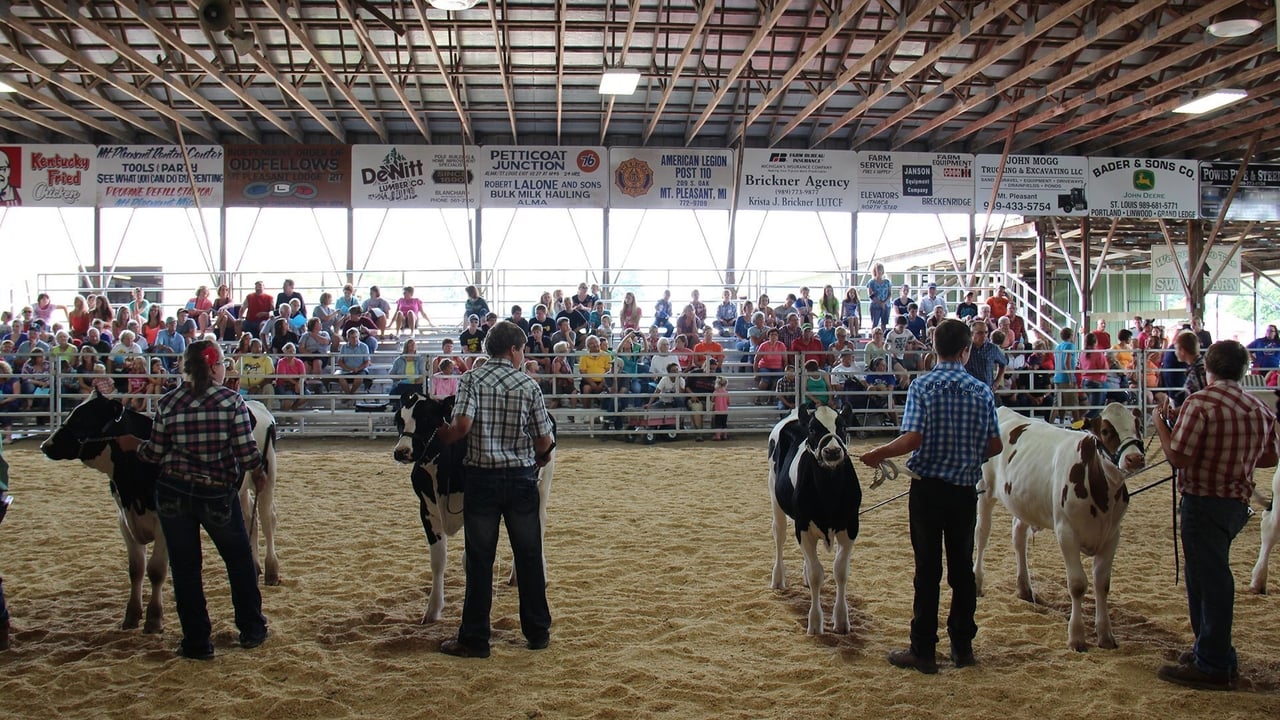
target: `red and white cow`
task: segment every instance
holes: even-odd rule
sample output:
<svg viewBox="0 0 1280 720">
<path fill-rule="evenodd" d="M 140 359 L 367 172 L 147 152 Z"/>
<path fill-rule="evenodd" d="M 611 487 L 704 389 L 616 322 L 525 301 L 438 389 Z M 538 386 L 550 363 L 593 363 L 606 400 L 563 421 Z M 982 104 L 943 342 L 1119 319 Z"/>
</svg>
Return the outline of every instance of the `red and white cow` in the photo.
<svg viewBox="0 0 1280 720">
<path fill-rule="evenodd" d="M 1262 497 L 1255 487 L 1255 496 L 1267 507 L 1261 514 L 1261 545 L 1258 559 L 1252 572 L 1250 591 L 1257 594 L 1266 594 L 1268 567 L 1269 558 L 1276 544 L 1280 539 L 1280 508 L 1275 507 L 1280 500 L 1280 467 L 1278 467 L 1272 479 L 1272 496 L 1269 501 Z"/>
<path fill-rule="evenodd" d="M 1107 601 L 1114 556 L 1120 539 L 1120 524 L 1130 499 L 1125 483 L 1126 471 L 1137 471 L 1146 465 L 1138 413 L 1112 402 L 1090 424 L 1088 433 L 1060 428 L 1002 407 L 997 411 L 1003 450 L 984 464 L 976 532 L 975 573 L 978 591 L 982 595 L 984 553 L 990 535 L 992 507 L 998 498 L 1013 515 L 1012 537 L 1017 564 L 1018 597 L 1034 603 L 1027 561 L 1028 530 L 1054 528 L 1065 562 L 1072 607 L 1068 630 L 1068 645 L 1079 652 L 1087 649 L 1081 603 L 1088 584 L 1080 554 L 1092 555 L 1096 603 L 1095 617 L 1098 646 L 1105 648 L 1117 647 L 1111 628 Z"/>
</svg>

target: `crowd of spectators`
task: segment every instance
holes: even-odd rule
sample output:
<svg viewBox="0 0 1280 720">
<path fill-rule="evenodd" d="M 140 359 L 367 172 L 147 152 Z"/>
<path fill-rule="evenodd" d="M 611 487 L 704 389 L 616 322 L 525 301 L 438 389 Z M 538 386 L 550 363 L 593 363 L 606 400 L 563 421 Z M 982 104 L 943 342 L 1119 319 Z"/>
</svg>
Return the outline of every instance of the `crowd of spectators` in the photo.
<svg viewBox="0 0 1280 720">
<path fill-rule="evenodd" d="M 1006 287 L 1000 286 L 980 301 L 972 290 L 952 309 L 945 298 L 961 291 L 928 283 L 917 296 L 911 284 L 900 285 L 896 298 L 879 262 L 867 283 L 840 293 L 827 284 L 817 297 L 805 286 L 776 303 L 765 293 L 753 299 L 738 298 L 727 288 L 710 312 L 696 289 L 681 303 L 664 290 L 649 319 L 632 291 L 608 303 L 597 286 L 582 282 L 574 293 L 543 292 L 528 314 L 521 305 L 511 306 L 508 318 L 528 334 L 527 371 L 538 379 L 551 405 L 585 419 L 604 415 L 618 428 L 633 421 L 630 416 L 681 404 L 699 429 L 707 411 L 719 440 L 729 396 L 728 373 L 747 373 L 742 403 L 789 411 L 797 402 L 878 413 L 886 425 L 896 424 L 898 402 L 913 378 L 933 367 L 932 334 L 940 320 L 956 316 L 975 330 L 966 369 L 994 389 L 1000 401 L 1063 423 L 1097 412 L 1108 399 L 1134 401 L 1140 388 L 1172 388 L 1176 399 L 1186 382 L 1195 383 L 1200 352 L 1211 340 L 1197 318 L 1167 340 L 1163 327 L 1139 318 L 1112 338 L 1103 320 L 1080 341 L 1068 327 L 1055 339 L 1028 325 Z M 227 286 L 199 287 L 188 302 L 168 313 L 137 288 L 128 302 L 114 307 L 105 295 L 74 296 L 70 306 L 55 305 L 44 292 L 0 333 L 0 423 L 9 412 L 48 410 L 54 382 L 61 382 L 61 396 L 74 403 L 88 392 L 117 393 L 138 408 L 173 385 L 187 344 L 210 333 L 228 346 L 228 384 L 249 396 L 273 396 L 280 410 L 303 410 L 308 396 L 328 392 L 351 396 L 370 389 L 380 347 L 398 346 L 387 376 L 392 399 L 412 388 L 440 397 L 453 393 L 459 376 L 482 362 L 484 336 L 499 319 L 476 286 L 465 287 L 464 312 L 457 335 L 444 337 L 437 354 L 418 351 L 417 331 L 427 327 L 440 334 L 411 286 L 391 305 L 374 285 L 363 301 L 348 283 L 337 298 L 324 291 L 311 307 L 289 279 L 273 297 L 260 282 L 238 303 Z M 1280 334 L 1272 327 L 1250 345 L 1256 370 L 1270 387 L 1280 384 Z M 66 328 L 54 320 L 58 311 L 66 313 Z M 732 367 L 726 366 L 726 350 L 736 351 Z"/>
</svg>

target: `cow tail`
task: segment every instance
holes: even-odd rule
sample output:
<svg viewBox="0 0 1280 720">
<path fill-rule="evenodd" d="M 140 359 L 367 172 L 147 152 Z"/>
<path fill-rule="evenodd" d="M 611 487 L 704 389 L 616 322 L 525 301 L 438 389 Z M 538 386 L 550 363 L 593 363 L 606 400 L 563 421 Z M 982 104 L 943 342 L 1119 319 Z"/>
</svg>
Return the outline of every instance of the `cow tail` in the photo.
<svg viewBox="0 0 1280 720">
<path fill-rule="evenodd" d="M 269 465 L 269 454 L 266 450 L 274 449 L 277 439 L 277 424 L 273 421 L 268 427 L 266 433 L 266 439 L 267 449 L 259 449 L 262 456 L 264 473 L 270 475 L 273 470 Z"/>
</svg>

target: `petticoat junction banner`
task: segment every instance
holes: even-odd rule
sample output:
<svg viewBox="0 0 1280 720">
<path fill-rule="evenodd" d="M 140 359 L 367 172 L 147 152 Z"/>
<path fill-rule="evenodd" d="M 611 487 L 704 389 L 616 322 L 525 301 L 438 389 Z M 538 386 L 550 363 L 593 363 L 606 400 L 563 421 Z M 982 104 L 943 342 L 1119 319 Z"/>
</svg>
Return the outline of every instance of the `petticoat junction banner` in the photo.
<svg viewBox="0 0 1280 720">
<path fill-rule="evenodd" d="M 770 148 L 742 149 L 572 146 L 310 145 L 198 145 L 185 147 L 152 145 L 28 145 L 0 145 L 0 207 L 215 208 L 224 206 L 443 209 L 483 208 L 654 209 L 980 214 L 1151 219 L 1216 219 L 1239 169 L 1235 164 L 1159 158 L 1009 155 Z M 1280 221 L 1280 165 L 1249 165 L 1225 218 L 1232 220 Z"/>
</svg>

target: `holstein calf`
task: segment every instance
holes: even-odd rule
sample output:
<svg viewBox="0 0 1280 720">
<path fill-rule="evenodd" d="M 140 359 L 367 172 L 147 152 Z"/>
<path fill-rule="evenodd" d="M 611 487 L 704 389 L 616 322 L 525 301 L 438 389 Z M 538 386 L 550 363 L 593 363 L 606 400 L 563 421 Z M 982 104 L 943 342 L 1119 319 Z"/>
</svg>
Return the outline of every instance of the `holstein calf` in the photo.
<svg viewBox="0 0 1280 720">
<path fill-rule="evenodd" d="M 41 445 L 42 452 L 52 460 L 81 460 L 83 464 L 107 475 L 111 493 L 117 505 L 119 526 L 127 548 L 129 563 L 130 593 L 122 628 L 133 629 L 143 617 L 142 588 L 144 569 L 152 584 L 152 594 L 146 608 L 144 632 L 161 632 L 163 624 L 162 586 L 168 571 L 167 550 L 155 507 L 155 485 L 160 466 L 142 462 L 135 452 L 124 452 L 112 439 L 126 433 L 145 439 L 151 435 L 152 420 L 148 417 L 127 408 L 118 400 L 95 393 L 74 409 L 58 430 Z M 279 570 L 274 541 L 276 522 L 274 494 L 276 478 L 275 419 L 261 402 L 248 401 L 256 441 L 263 456 L 267 478 L 262 489 L 251 498 L 250 492 L 254 484 L 248 477 L 242 478 L 240 495 L 256 565 L 258 561 L 256 516 L 261 525 L 266 547 L 264 582 L 269 585 L 279 584 Z M 149 560 L 146 555 L 146 545 L 155 543 Z"/>
<path fill-rule="evenodd" d="M 1261 545 L 1259 555 L 1252 572 L 1250 591 L 1257 594 L 1266 594 L 1269 557 L 1280 538 L 1280 508 L 1275 507 L 1280 498 L 1280 467 L 1277 467 L 1272 479 L 1272 490 L 1270 499 L 1265 498 L 1255 486 L 1254 498 L 1266 508 L 1261 514 Z M 1280 393 L 1273 389 L 1249 387 L 1249 392 L 1264 401 L 1268 407 L 1280 414 Z"/>
<path fill-rule="evenodd" d="M 984 463 L 976 531 L 975 575 L 979 594 L 982 595 L 984 554 L 990 533 L 992 507 L 998 498 L 1013 515 L 1012 540 L 1017 563 L 1018 597 L 1034 603 L 1027 560 L 1028 530 L 1052 528 L 1064 557 L 1072 606 L 1068 630 L 1068 645 L 1079 652 L 1086 649 L 1082 602 L 1088 583 L 1081 561 L 1081 553 L 1092 556 L 1096 601 L 1095 620 L 1098 646 L 1115 649 L 1107 602 L 1113 561 L 1120 537 L 1120 524 L 1130 502 L 1124 473 L 1145 467 L 1139 416 L 1122 405 L 1112 402 L 1089 424 L 1087 433 L 1063 429 L 1003 407 L 997 411 L 1004 451 Z"/>
<path fill-rule="evenodd" d="M 862 492 L 846 446 L 846 428 L 853 423 L 849 408 L 840 414 L 825 406 L 811 413 L 802 406 L 774 426 L 769 439 L 769 489 L 773 510 L 772 528 L 775 545 L 775 556 L 771 584 L 774 589 L 785 589 L 786 583 L 783 555 L 784 538 L 788 516 L 795 521 L 795 534 L 804 558 L 804 577 L 812 595 L 806 633 L 814 635 L 824 632 L 824 620 L 820 602 L 820 591 L 824 575 L 817 553 L 818 540 L 822 540 L 828 548 L 835 542 L 836 550 L 833 568 L 836 590 L 833 612 L 835 633 L 847 633 L 850 628 L 846 589 L 852 547 L 858 533 Z"/>
<path fill-rule="evenodd" d="M 462 473 L 462 463 L 466 450 L 466 440 L 446 446 L 436 438 L 436 431 L 450 419 L 453 407 L 453 397 L 438 401 L 416 393 L 409 393 L 402 398 L 401 407 L 396 419 L 399 437 L 393 452 L 394 459 L 401 463 L 412 463 L 411 482 L 420 503 L 420 517 L 429 546 L 432 578 L 432 589 L 422 623 L 439 622 L 444 604 L 444 578 L 447 556 L 447 538 L 462 528 L 464 481 Z M 550 461 L 539 470 L 539 508 L 542 534 L 544 539 L 547 522 L 547 506 L 555 465 L 554 449 Z M 514 562 L 509 583 L 515 584 Z"/>
</svg>

